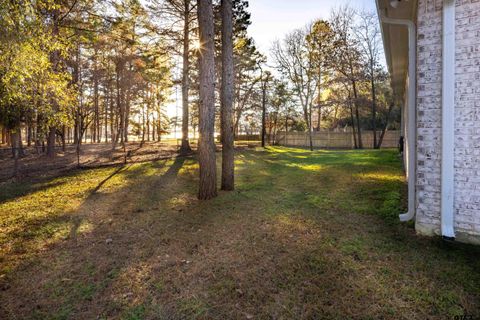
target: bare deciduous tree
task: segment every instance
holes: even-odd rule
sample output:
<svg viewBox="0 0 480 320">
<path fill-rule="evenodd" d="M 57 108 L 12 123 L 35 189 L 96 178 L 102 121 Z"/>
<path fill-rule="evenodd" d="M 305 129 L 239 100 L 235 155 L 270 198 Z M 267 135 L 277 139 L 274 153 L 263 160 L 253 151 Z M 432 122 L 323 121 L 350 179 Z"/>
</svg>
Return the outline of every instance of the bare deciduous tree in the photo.
<svg viewBox="0 0 480 320">
<path fill-rule="evenodd" d="M 293 86 L 296 95 L 302 106 L 304 119 L 309 133 L 309 141 L 310 149 L 313 150 L 312 131 L 312 126 L 311 122 L 312 114 L 312 106 L 316 89 L 315 64 L 306 37 L 310 29 L 297 29 L 286 36 L 282 43 L 278 41 L 274 43 L 272 50 L 273 56 L 277 64 L 278 69 L 287 76 Z"/>
<path fill-rule="evenodd" d="M 359 83 L 362 79 L 362 71 L 361 54 L 358 42 L 353 36 L 353 22 L 355 18 L 355 10 L 348 6 L 343 6 L 333 11 L 330 19 L 330 23 L 335 35 L 335 43 L 334 54 L 337 59 L 337 63 L 333 64 L 336 72 L 338 72 L 343 79 L 340 81 L 349 83 L 351 87 L 353 103 L 355 114 L 357 130 L 357 147 L 363 149 L 362 135 L 360 121 L 359 88 Z M 351 126 L 355 126 L 354 122 Z"/>
<path fill-rule="evenodd" d="M 358 18 L 357 26 L 354 29 L 355 36 L 357 37 L 360 50 L 365 61 L 364 64 L 366 70 L 366 74 L 370 83 L 371 91 L 371 110 L 373 137 L 373 148 L 379 148 L 379 144 L 377 140 L 377 98 L 376 85 L 377 79 L 381 70 L 380 66 L 380 56 L 382 44 L 377 15 L 374 12 L 362 11 L 357 14 Z"/>
</svg>

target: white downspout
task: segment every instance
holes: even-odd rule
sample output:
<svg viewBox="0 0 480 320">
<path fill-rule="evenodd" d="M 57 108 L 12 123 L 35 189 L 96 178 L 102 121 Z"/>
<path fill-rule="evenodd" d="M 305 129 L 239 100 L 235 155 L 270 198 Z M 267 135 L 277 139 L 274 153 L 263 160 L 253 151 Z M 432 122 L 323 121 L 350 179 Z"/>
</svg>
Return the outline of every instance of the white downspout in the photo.
<svg viewBox="0 0 480 320">
<path fill-rule="evenodd" d="M 407 124 L 407 165 L 408 187 L 408 212 L 399 215 L 400 221 L 408 221 L 414 218 L 415 214 L 415 184 L 416 162 L 416 28 L 413 21 L 402 19 L 394 19 L 386 17 L 382 14 L 381 17 L 381 21 L 386 24 L 406 26 L 408 29 L 408 39 L 409 45 L 408 52 L 409 56 L 408 77 L 408 101 Z"/>
<path fill-rule="evenodd" d="M 443 38 L 442 61 L 443 66 L 442 83 L 442 141 L 441 164 L 441 232 L 443 237 L 452 240 L 455 238 L 454 227 L 454 130 L 455 108 L 455 0 L 444 0 L 443 15 Z"/>
</svg>

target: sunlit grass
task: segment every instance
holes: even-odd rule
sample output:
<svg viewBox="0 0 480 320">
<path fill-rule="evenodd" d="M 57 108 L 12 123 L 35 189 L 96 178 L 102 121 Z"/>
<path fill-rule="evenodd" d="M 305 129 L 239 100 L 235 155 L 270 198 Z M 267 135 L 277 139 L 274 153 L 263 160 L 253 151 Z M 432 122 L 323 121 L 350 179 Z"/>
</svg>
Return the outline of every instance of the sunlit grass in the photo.
<svg viewBox="0 0 480 320">
<path fill-rule="evenodd" d="M 232 192 L 219 191 L 219 196 L 211 201 L 197 201 L 198 164 L 194 158 L 182 158 L 130 165 L 123 167 L 75 171 L 66 176 L 29 183 L 3 184 L 0 199 L 0 287 L 10 287 L 0 292 L 0 300 L 16 318 L 27 319 L 111 318 L 118 319 L 194 318 L 216 319 L 275 318 L 293 319 L 328 318 L 438 318 L 466 314 L 477 315 L 480 308 L 480 254 L 477 249 L 467 246 L 445 246 L 436 240 L 417 237 L 411 225 L 398 222 L 398 216 L 405 208 L 405 181 L 400 160 L 395 150 L 316 150 L 312 152 L 298 148 L 270 147 L 238 152 L 236 156 L 236 190 Z M 24 302 L 34 300 L 38 306 Z"/>
</svg>

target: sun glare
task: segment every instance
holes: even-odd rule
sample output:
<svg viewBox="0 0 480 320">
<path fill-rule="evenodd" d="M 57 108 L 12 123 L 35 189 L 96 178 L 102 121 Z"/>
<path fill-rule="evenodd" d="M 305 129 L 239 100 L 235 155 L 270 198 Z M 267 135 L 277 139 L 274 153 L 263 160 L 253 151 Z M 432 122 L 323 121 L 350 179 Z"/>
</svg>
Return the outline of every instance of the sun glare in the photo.
<svg viewBox="0 0 480 320">
<path fill-rule="evenodd" d="M 201 48 L 201 44 L 199 40 L 195 40 L 193 43 L 193 49 L 198 50 Z"/>
</svg>

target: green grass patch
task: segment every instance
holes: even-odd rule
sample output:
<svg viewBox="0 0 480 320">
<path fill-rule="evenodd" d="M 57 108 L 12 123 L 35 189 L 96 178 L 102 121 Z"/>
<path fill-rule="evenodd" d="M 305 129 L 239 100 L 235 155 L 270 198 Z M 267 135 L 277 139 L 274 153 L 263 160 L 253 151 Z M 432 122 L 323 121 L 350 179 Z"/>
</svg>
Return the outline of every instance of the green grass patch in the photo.
<svg viewBox="0 0 480 320">
<path fill-rule="evenodd" d="M 476 247 L 456 244 L 447 245 L 438 240 L 416 236 L 412 225 L 400 223 L 397 217 L 405 208 L 406 184 L 400 160 L 395 150 L 309 150 L 294 148 L 271 147 L 264 149 L 239 151 L 236 155 L 236 191 L 220 192 L 218 197 L 209 201 L 197 201 L 198 164 L 193 157 L 116 167 L 74 171 L 63 177 L 39 179 L 31 182 L 3 184 L 0 199 L 0 302 L 0 318 L 43 319 L 96 318 L 123 319 L 207 319 L 283 318 L 287 319 L 342 318 L 442 318 L 465 314 L 480 316 L 480 251 Z"/>
</svg>

